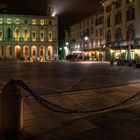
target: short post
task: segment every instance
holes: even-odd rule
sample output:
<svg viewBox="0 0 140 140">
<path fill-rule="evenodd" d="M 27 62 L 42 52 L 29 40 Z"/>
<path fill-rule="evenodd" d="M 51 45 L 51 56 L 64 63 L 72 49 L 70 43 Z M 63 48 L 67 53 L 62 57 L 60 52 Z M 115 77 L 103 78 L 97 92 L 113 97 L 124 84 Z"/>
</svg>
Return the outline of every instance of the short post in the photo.
<svg viewBox="0 0 140 140">
<path fill-rule="evenodd" d="M 10 81 L 10 82 L 3 86 L 2 90 L 0 90 L 0 134 L 16 134 L 18 133 L 22 130 L 23 126 L 23 102 L 21 92 L 19 88 L 15 82 L 14 81 Z"/>
</svg>

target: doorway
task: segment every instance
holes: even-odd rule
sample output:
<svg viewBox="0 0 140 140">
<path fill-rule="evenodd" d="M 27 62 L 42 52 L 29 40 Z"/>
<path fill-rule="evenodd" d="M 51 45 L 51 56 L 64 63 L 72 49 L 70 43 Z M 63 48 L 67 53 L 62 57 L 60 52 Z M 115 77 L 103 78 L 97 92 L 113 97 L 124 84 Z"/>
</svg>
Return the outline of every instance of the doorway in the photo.
<svg viewBox="0 0 140 140">
<path fill-rule="evenodd" d="M 15 49 L 15 57 L 18 59 L 20 59 L 20 46 L 16 46 Z"/>
</svg>

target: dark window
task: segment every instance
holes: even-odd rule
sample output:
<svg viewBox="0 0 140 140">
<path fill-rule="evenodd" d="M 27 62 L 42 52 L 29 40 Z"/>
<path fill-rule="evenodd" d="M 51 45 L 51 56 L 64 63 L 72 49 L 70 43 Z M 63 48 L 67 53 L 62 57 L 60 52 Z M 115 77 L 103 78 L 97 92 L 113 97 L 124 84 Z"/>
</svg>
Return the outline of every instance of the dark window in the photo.
<svg viewBox="0 0 140 140">
<path fill-rule="evenodd" d="M 135 8 L 132 7 L 128 9 L 126 14 L 127 18 L 127 21 L 134 20 L 135 18 Z"/>
<path fill-rule="evenodd" d="M 116 31 L 116 41 L 118 42 L 122 40 L 122 33 L 120 28 L 119 27 Z"/>
<path fill-rule="evenodd" d="M 109 16 L 107 19 L 107 27 L 110 27 L 110 23 L 111 21 Z"/>
<path fill-rule="evenodd" d="M 134 2 L 136 0 L 126 0 L 127 5 L 128 4 Z"/>
<path fill-rule="evenodd" d="M 122 22 L 122 13 L 120 11 L 116 13 L 118 14 L 115 15 L 115 23 L 118 24 Z"/>
<path fill-rule="evenodd" d="M 122 7 L 122 0 L 117 0 L 115 4 L 116 8 L 117 9 L 121 7 Z"/>
<path fill-rule="evenodd" d="M 108 32 L 107 30 L 106 37 L 106 43 L 109 44 L 111 43 L 111 34 L 110 29 Z"/>
<path fill-rule="evenodd" d="M 128 27 L 127 34 L 127 40 L 132 41 L 130 40 L 134 40 L 135 36 L 135 32 L 134 27 L 135 26 L 131 25 Z"/>
<path fill-rule="evenodd" d="M 11 29 L 9 27 L 7 30 L 7 40 L 10 40 L 11 38 Z"/>
</svg>

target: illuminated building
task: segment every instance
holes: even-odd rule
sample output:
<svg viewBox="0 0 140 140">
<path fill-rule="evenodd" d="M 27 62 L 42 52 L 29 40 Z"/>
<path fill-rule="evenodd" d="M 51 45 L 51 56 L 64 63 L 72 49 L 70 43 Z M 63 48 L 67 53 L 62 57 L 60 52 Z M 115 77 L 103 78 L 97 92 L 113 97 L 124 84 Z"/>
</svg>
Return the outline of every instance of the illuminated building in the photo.
<svg viewBox="0 0 140 140">
<path fill-rule="evenodd" d="M 126 59 L 124 60 L 131 59 L 138 59 L 140 56 L 140 27 L 139 29 L 140 21 L 140 9 L 139 11 L 140 1 L 138 0 L 103 0 L 102 3 L 104 10 L 105 36 L 106 47 L 108 51 L 108 53 L 110 52 L 112 57 L 113 56 L 116 59 Z"/>
<path fill-rule="evenodd" d="M 66 42 L 69 42 L 69 46 L 71 53 L 75 52 L 76 50 L 81 51 L 85 55 L 89 55 L 90 59 L 95 58 L 99 59 L 100 61 L 100 53 L 102 57 L 103 55 L 104 60 L 108 60 L 112 57 L 114 57 L 114 59 L 122 59 L 126 60 L 130 59 L 135 60 L 139 60 L 140 58 L 140 27 L 139 29 L 140 21 L 140 9 L 139 11 L 140 1 L 138 0 L 102 0 L 101 2 L 102 6 L 102 10 L 96 14 L 91 15 L 93 16 L 88 17 L 81 21 L 71 26 L 69 31 L 65 32 L 66 40 Z M 84 39 L 87 35 L 88 39 L 89 40 L 84 40 Z"/>
<path fill-rule="evenodd" d="M 69 31 L 65 31 L 66 42 L 69 42 L 69 47 L 71 54 L 81 54 L 85 56 L 85 57 L 89 57 L 92 60 L 99 60 L 103 58 L 99 57 L 102 55 L 103 57 L 104 49 L 104 36 L 103 17 L 103 13 L 101 10 L 101 12 L 94 15 L 92 15 L 84 19 L 78 23 L 75 24 L 71 26 Z"/>
<path fill-rule="evenodd" d="M 6 14 L 0 14 L 0 59 L 15 59 L 35 61 L 39 61 L 52 60 L 57 59 L 58 55 L 58 50 L 57 52 L 58 44 L 58 20 L 57 16 L 51 17 L 53 16 L 47 15 L 49 16 L 26 15 Z"/>
</svg>

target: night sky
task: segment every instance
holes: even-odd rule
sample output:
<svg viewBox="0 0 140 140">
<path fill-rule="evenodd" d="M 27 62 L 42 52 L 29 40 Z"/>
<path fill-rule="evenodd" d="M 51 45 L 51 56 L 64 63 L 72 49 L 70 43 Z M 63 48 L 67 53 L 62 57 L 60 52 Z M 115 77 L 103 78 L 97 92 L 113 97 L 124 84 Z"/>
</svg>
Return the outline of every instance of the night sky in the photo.
<svg viewBox="0 0 140 140">
<path fill-rule="evenodd" d="M 90 13 L 95 13 L 99 7 L 100 4 L 99 3 L 100 0 L 51 0 L 55 3 L 56 7 L 56 11 L 59 18 L 59 32 L 60 30 L 62 34 L 62 30 L 63 30 L 76 22 L 80 20 L 88 15 L 92 14 Z M 47 2 L 46 0 L 0 0 L 1 1 L 3 1 L 8 4 L 8 8 L 10 13 L 13 13 L 18 14 L 16 13 L 22 14 L 45 15 L 46 13 L 46 6 L 45 6 Z"/>
</svg>

